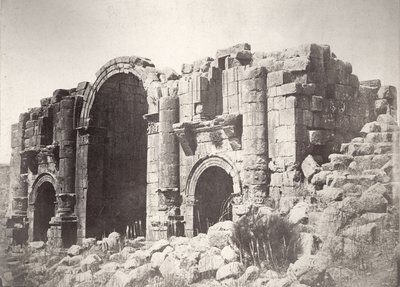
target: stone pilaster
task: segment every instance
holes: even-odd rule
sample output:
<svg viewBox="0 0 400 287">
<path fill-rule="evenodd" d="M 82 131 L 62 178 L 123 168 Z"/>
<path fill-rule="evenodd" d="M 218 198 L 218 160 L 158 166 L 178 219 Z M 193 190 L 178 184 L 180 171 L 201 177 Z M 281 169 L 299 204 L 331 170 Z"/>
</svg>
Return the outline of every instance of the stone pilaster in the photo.
<svg viewBox="0 0 400 287">
<path fill-rule="evenodd" d="M 59 154 L 59 170 L 58 183 L 56 193 L 56 214 L 51 220 L 50 225 L 51 225 L 49 233 L 50 237 L 49 239 L 54 245 L 67 247 L 76 243 L 77 237 L 77 217 L 74 212 L 75 202 L 75 146 L 76 134 L 74 128 L 73 119 L 74 99 L 72 96 L 64 99 L 60 102 L 59 121 L 59 128 L 61 136 L 59 140 L 60 151 Z"/>
<path fill-rule="evenodd" d="M 267 129 L 267 112 L 266 89 L 266 70 L 252 67 L 246 70 L 242 84 L 243 97 L 242 101 L 243 113 L 243 133 L 242 137 L 243 159 L 243 177 L 244 199 L 243 203 L 263 204 L 268 194 L 268 152 Z"/>
<path fill-rule="evenodd" d="M 77 145 L 76 179 L 75 182 L 75 195 L 76 199 L 75 212 L 79 220 L 78 235 L 79 240 L 86 237 L 94 237 L 103 230 L 103 222 L 100 222 L 91 216 L 95 210 L 99 211 L 102 209 L 104 200 L 103 189 L 104 157 L 105 129 L 94 127 L 78 129 Z"/>
<path fill-rule="evenodd" d="M 178 140 L 173 129 L 173 124 L 179 122 L 179 98 L 174 96 L 169 97 L 160 98 L 159 115 L 160 124 L 159 122 L 159 210 L 165 210 L 168 217 L 168 231 L 169 235 L 173 235 L 183 233 L 182 227 L 179 222 L 181 219 L 179 207 L 180 203 L 179 188 L 179 147 Z"/>
<path fill-rule="evenodd" d="M 9 209 L 11 212 L 7 221 L 7 235 L 9 244 L 13 243 L 22 244 L 28 239 L 27 208 L 27 193 L 26 170 L 23 170 L 21 152 L 24 148 L 24 132 L 26 123 L 29 119 L 29 113 L 22 113 L 19 117 L 19 122 L 11 126 L 11 144 L 12 152 L 10 164 L 10 185 L 11 195 L 10 203 L 11 205 Z"/>
</svg>

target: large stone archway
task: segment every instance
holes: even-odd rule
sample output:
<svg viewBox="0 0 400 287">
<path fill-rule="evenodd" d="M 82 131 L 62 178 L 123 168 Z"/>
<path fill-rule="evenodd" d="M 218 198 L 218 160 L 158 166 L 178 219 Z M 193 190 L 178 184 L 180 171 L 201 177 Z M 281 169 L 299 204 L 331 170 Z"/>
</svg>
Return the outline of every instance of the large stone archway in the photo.
<svg viewBox="0 0 400 287">
<path fill-rule="evenodd" d="M 209 217 L 211 221 L 231 219 L 232 215 L 226 204 L 229 199 L 242 194 L 242 188 L 239 173 L 234 164 L 227 158 L 219 156 L 208 156 L 199 160 L 192 168 L 188 178 L 185 190 L 185 198 L 183 206 L 185 210 L 185 231 L 188 236 L 192 236 L 199 232 L 206 232 L 207 228 L 205 222 L 199 223 L 202 227 L 196 222 L 199 218 L 198 212 L 200 212 L 200 216 L 203 220 Z M 199 208 L 201 197 L 210 197 L 214 198 L 214 204 L 210 207 L 218 210 L 209 210 L 208 217 L 201 213 L 202 207 Z M 215 192 L 219 192 L 224 194 L 212 195 L 212 190 L 204 190 L 211 189 L 215 186 Z M 212 224 L 216 222 L 208 222 Z M 210 198 L 207 199 L 208 203 Z"/>
<path fill-rule="evenodd" d="M 142 118 L 148 111 L 147 94 L 143 84 L 144 67 L 152 64 L 135 57 L 122 57 L 110 61 L 98 72 L 96 81 L 90 88 L 85 97 L 81 113 L 78 139 L 76 192 L 78 197 L 76 211 L 79 220 L 78 237 L 95 237 L 99 238 L 113 231 L 117 231 L 124 234 L 128 226 L 136 225 L 136 235 L 145 235 L 146 207 L 146 178 L 147 156 L 147 122 Z"/>
</svg>

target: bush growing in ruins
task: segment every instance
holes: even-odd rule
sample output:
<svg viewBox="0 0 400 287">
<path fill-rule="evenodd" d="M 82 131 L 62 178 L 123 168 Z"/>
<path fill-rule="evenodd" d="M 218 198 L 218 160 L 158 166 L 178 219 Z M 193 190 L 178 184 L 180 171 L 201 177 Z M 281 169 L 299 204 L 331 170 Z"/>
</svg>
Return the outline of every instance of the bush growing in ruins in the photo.
<svg viewBox="0 0 400 287">
<path fill-rule="evenodd" d="M 268 215 L 262 214 L 257 214 L 256 210 L 252 208 L 249 213 L 245 215 L 236 222 L 234 226 L 233 240 L 240 250 L 241 261 L 245 264 L 265 265 L 276 270 L 285 267 L 290 263 L 296 261 L 296 243 L 299 238 L 299 233 L 296 229 L 295 225 L 290 223 L 287 219 L 277 214 L 272 214 Z"/>
</svg>

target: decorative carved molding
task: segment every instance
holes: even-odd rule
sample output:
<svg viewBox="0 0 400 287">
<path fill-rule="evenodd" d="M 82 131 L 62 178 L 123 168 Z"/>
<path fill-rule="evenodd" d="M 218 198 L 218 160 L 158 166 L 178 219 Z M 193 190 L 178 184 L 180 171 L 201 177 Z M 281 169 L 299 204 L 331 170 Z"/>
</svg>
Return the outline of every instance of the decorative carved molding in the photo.
<svg viewBox="0 0 400 287">
<path fill-rule="evenodd" d="M 40 149 L 37 155 L 37 160 L 39 165 L 46 164 L 53 162 L 56 163 L 57 168 L 58 168 L 59 158 L 59 145 L 57 144 L 53 145 L 51 145 L 44 147 Z"/>
<path fill-rule="evenodd" d="M 13 210 L 15 215 L 19 215 L 23 216 L 26 215 L 27 212 L 26 212 L 28 205 L 28 198 L 26 197 L 14 197 L 12 203 L 12 208 Z"/>
<path fill-rule="evenodd" d="M 233 151 L 234 150 L 239 150 L 243 147 L 241 146 L 242 124 L 242 115 L 238 114 L 234 115 L 230 114 L 228 115 L 221 115 L 210 121 L 190 122 L 178 123 L 173 125 L 174 131 L 177 136 L 180 143 L 186 155 L 194 155 L 197 147 L 197 138 L 196 134 L 202 132 L 212 132 L 223 133 L 228 140 Z"/>
<path fill-rule="evenodd" d="M 155 134 L 159 132 L 159 123 L 157 122 L 149 121 L 148 124 L 147 133 L 148 135 Z"/>
<path fill-rule="evenodd" d="M 179 205 L 180 203 L 180 196 L 179 189 L 177 188 L 164 188 L 162 189 L 158 189 L 157 192 L 159 195 L 159 211 L 164 210 L 162 211 L 168 210 Z"/>
<path fill-rule="evenodd" d="M 32 190 L 32 191 L 29 195 L 29 203 L 30 205 L 35 204 L 38 191 L 38 190 L 43 183 L 48 182 L 52 184 L 55 190 L 56 190 L 56 181 L 53 175 L 46 173 L 45 174 L 41 174 L 36 180 L 33 185 Z"/>
<path fill-rule="evenodd" d="M 104 144 L 106 132 L 106 128 L 99 127 L 89 126 L 91 127 L 79 128 L 77 129 L 79 134 L 78 139 L 78 144 L 81 145 L 90 145 L 88 144 L 100 145 Z"/>
</svg>

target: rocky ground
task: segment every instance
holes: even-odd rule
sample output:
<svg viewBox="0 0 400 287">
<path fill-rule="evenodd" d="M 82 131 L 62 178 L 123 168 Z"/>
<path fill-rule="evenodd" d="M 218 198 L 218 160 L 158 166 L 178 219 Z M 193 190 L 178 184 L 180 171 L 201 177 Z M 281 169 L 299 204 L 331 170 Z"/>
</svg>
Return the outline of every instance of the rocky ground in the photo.
<svg viewBox="0 0 400 287">
<path fill-rule="evenodd" d="M 330 155 L 329 162 L 320 165 L 317 158 L 307 157 L 300 167 L 304 177 L 300 186 L 304 192 L 304 196 L 282 199 L 275 209 L 264 207 L 256 210 L 258 217 L 268 219 L 273 214 L 286 218 L 298 235 L 296 242 L 296 258 L 283 267 L 277 268 L 266 262 L 252 262 L 235 241 L 235 224 L 230 221 L 220 222 L 210 228 L 207 234 L 200 234 L 193 238 L 173 237 L 155 242 L 147 242 L 144 238 L 126 239 L 114 232 L 101 241 L 91 238 L 84 239 L 82 246 L 74 245 L 67 250 L 51 248 L 42 242 L 32 242 L 28 246 L 12 248 L 2 255 L 6 264 L 0 269 L 4 286 L 169 286 L 265 286 L 269 287 L 344 286 L 395 286 L 396 267 L 393 260 L 394 249 L 398 243 L 399 214 L 396 195 L 399 187 L 393 180 L 393 143 L 398 135 L 398 127 L 391 116 L 381 114 L 376 121 L 365 125 L 361 131 L 362 136 L 342 145 L 340 153 Z"/>
</svg>

